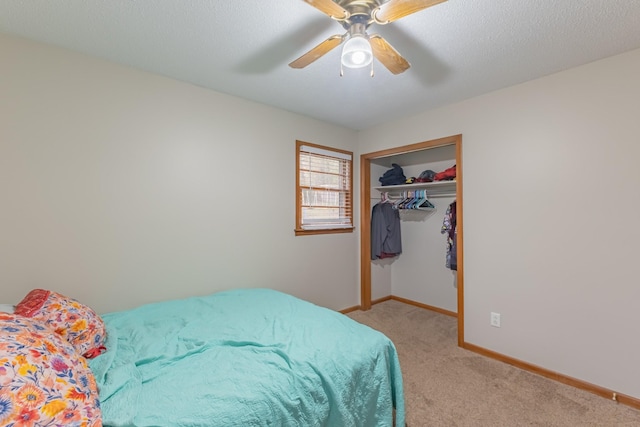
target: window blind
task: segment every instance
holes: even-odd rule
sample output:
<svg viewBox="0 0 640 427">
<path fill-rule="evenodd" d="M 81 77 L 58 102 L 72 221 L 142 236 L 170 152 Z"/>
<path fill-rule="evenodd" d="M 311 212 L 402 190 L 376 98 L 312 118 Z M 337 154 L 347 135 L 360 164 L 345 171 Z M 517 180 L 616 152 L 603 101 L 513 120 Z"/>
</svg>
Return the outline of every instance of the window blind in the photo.
<svg viewBox="0 0 640 427">
<path fill-rule="evenodd" d="M 299 188 L 301 204 L 301 228 L 305 230 L 314 230 L 344 228 L 352 228 L 352 183 L 351 179 L 352 159 L 351 154 L 314 147 L 302 145 L 299 152 Z"/>
</svg>

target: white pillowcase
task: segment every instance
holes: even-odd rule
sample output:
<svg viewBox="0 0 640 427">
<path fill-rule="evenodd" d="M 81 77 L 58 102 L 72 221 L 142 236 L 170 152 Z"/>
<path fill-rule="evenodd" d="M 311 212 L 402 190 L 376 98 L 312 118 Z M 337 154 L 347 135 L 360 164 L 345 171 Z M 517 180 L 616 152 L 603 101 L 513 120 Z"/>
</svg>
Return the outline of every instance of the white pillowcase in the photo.
<svg viewBox="0 0 640 427">
<path fill-rule="evenodd" d="M 15 306 L 11 304 L 0 304 L 0 312 L 13 313 L 14 313 Z"/>
</svg>

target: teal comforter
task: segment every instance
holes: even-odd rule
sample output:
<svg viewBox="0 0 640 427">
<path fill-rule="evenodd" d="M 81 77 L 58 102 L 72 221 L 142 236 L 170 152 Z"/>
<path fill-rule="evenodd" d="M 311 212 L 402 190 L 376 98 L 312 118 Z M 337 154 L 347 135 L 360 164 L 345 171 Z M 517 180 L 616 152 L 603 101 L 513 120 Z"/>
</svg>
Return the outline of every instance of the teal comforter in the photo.
<svg viewBox="0 0 640 427">
<path fill-rule="evenodd" d="M 213 295 L 146 305 L 129 311 L 110 313 L 103 316 L 108 332 L 107 352 L 89 362 L 98 383 L 105 426 L 208 426 L 298 426 L 359 427 L 392 426 L 394 417 L 397 426 L 404 426 L 404 402 L 401 371 L 394 345 L 386 336 L 343 315 L 276 291 L 264 289 L 242 289 L 217 293 Z"/>
</svg>

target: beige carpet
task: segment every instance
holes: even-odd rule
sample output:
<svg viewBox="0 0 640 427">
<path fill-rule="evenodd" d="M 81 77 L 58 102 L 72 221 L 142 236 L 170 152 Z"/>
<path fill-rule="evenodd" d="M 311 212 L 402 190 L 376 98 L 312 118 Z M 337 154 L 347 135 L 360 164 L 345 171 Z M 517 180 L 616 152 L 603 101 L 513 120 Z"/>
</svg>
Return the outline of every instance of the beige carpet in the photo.
<svg viewBox="0 0 640 427">
<path fill-rule="evenodd" d="M 576 388 L 565 385 L 457 347 L 457 319 L 427 310 L 395 301 L 387 301 L 376 305 L 368 312 L 357 311 L 347 314 L 352 318 L 384 333 L 394 342 L 398 351 L 403 372 L 407 425 L 411 427 L 432 426 L 640 426 L 640 411 Z"/>
</svg>

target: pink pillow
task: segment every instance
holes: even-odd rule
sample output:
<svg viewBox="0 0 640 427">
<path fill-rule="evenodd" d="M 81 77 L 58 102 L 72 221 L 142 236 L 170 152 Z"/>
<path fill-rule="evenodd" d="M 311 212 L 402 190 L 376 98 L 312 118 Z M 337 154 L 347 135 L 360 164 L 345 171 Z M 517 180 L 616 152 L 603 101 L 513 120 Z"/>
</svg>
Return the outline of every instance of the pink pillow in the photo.
<svg viewBox="0 0 640 427">
<path fill-rule="evenodd" d="M 95 379 L 85 359 L 78 354 L 72 345 L 41 322 L 14 314 L 0 313 L 0 425 L 32 426 L 36 425 L 59 426 L 79 425 L 97 427 L 102 425 L 99 397 Z"/>
<path fill-rule="evenodd" d="M 40 321 L 59 334 L 74 346 L 78 353 L 88 358 L 95 357 L 105 350 L 104 343 L 106 339 L 106 330 L 103 320 L 89 307 L 80 303 L 76 300 L 51 291 L 40 289 L 33 289 L 22 301 L 16 305 L 15 314 L 31 318 Z"/>
</svg>

